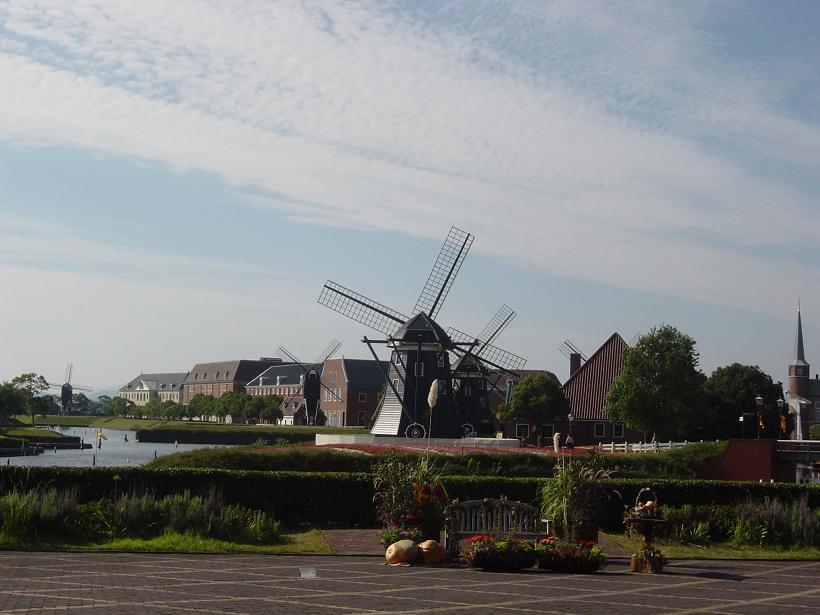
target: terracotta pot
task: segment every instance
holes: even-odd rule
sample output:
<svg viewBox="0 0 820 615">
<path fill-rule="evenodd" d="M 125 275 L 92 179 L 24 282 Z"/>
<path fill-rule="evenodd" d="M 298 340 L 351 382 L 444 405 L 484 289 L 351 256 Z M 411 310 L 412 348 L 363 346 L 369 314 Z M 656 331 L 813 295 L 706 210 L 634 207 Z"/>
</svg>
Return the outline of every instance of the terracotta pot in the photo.
<svg viewBox="0 0 820 615">
<path fill-rule="evenodd" d="M 630 561 L 629 568 L 630 572 L 637 572 L 641 571 L 642 566 L 642 562 L 640 556 L 634 554 L 630 557 Z"/>
</svg>

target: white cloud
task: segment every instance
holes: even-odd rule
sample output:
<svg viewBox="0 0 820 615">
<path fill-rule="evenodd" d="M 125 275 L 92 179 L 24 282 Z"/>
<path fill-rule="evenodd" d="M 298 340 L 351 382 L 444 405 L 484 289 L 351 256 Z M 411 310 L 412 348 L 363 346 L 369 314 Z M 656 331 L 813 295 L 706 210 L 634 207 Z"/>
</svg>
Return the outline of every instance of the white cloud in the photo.
<svg viewBox="0 0 820 615">
<path fill-rule="evenodd" d="M 437 238 L 453 222 L 476 233 L 478 249 L 535 265 L 551 273 L 733 306 L 756 306 L 782 312 L 798 288 L 820 303 L 813 246 L 803 261 L 791 247 L 814 244 L 818 222 L 815 196 L 790 177 L 817 175 L 820 128 L 787 115 L 777 107 L 779 81 L 770 73 L 718 53 L 716 36 L 700 27 L 707 5 L 641 5 L 558 3 L 540 6 L 517 4 L 503 16 L 457 5 L 471 17 L 460 21 L 447 6 L 431 22 L 372 3 L 211 2 L 10 2 L 0 5 L 8 42 L 0 48 L 0 80 L 15 86 L 0 90 L 0 137 L 76 146 L 163 162 L 174 168 L 212 171 L 238 187 L 251 186 L 273 195 L 253 197 L 253 204 L 270 204 L 295 219 L 325 224 L 395 230 Z"/>
</svg>

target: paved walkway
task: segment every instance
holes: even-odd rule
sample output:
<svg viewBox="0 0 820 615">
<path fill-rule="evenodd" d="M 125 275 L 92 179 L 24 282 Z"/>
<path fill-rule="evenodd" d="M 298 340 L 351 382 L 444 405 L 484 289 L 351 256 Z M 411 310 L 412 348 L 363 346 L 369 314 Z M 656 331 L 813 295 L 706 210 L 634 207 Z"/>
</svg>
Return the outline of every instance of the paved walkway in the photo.
<svg viewBox="0 0 820 615">
<path fill-rule="evenodd" d="M 105 613 L 213 613 L 231 615 L 259 613 L 338 614 L 525 613 L 633 615 L 640 611 L 656 614 L 774 615 L 820 613 L 820 562 L 675 562 L 664 575 L 628 574 L 625 560 L 613 562 L 606 571 L 593 575 L 569 575 L 530 571 L 522 573 L 484 573 L 476 570 L 457 568 L 387 567 L 380 557 L 308 556 L 25 553 L 2 552 L 0 556 L 0 614 Z M 317 578 L 300 578 L 300 567 L 315 567 Z"/>
</svg>

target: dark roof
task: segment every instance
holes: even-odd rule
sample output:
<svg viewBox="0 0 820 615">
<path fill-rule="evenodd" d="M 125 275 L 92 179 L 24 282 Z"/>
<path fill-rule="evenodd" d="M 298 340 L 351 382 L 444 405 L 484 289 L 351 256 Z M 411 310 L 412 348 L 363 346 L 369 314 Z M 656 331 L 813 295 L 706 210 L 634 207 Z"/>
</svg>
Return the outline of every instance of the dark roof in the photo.
<svg viewBox="0 0 820 615">
<path fill-rule="evenodd" d="M 820 398 L 820 379 L 815 378 L 809 380 L 809 389 L 808 393 L 810 397 L 816 398 Z"/>
<path fill-rule="evenodd" d="M 630 347 L 616 331 L 580 368 L 572 374 L 563 387 L 564 394 L 569 399 L 573 420 L 606 421 L 610 419 L 604 408 L 606 395 L 610 387 L 621 370 L 625 351 Z"/>
<path fill-rule="evenodd" d="M 256 377 L 272 365 L 271 361 L 253 360 L 235 360 L 231 361 L 196 364 L 188 374 L 185 383 L 189 384 L 210 383 L 247 382 Z M 283 364 L 279 361 L 278 365 Z"/>
<path fill-rule="evenodd" d="M 432 319 L 423 312 L 420 312 L 405 323 L 393 334 L 393 338 L 410 343 L 414 343 L 418 341 L 425 343 L 431 343 L 449 345 L 450 339 L 446 332 Z"/>
<path fill-rule="evenodd" d="M 154 374 L 140 374 L 118 390 L 123 391 L 135 390 L 143 380 L 150 390 L 180 390 L 187 375 L 186 373 L 156 373 Z"/>
<path fill-rule="evenodd" d="M 349 387 L 354 389 L 373 390 L 378 390 L 382 388 L 386 382 L 384 374 L 388 372 L 389 362 L 384 361 L 380 362 L 367 359 L 353 359 L 343 358 L 345 371 Z M 381 363 L 381 370 L 378 364 Z"/>
<path fill-rule="evenodd" d="M 261 373 L 248 382 L 246 386 L 273 386 L 277 384 L 277 378 L 283 378 L 282 385 L 288 385 L 299 384 L 302 375 L 308 370 L 316 368 L 321 374 L 322 364 L 303 364 L 303 366 L 291 363 L 290 364 L 270 366 Z"/>
</svg>

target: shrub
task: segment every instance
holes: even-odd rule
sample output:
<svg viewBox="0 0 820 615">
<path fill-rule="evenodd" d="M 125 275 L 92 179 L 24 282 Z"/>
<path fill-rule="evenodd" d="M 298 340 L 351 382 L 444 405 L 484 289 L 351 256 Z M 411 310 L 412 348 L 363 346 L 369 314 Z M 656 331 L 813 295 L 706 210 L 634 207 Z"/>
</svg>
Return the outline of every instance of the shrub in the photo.
<svg viewBox="0 0 820 615">
<path fill-rule="evenodd" d="M 42 533 L 51 533 L 73 529 L 78 515 L 77 492 L 72 489 L 59 492 L 54 489 L 38 490 L 26 491 L 13 490 L 0 497 L 0 530 L 10 537 L 21 538 L 36 536 Z"/>
</svg>

